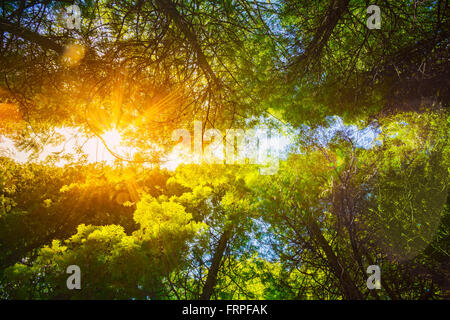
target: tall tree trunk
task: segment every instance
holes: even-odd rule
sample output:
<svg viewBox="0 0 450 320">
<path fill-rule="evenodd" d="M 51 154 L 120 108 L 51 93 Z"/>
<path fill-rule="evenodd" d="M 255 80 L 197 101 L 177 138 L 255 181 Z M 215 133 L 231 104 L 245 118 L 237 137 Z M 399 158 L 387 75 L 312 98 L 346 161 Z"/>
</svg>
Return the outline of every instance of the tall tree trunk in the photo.
<svg viewBox="0 0 450 320">
<path fill-rule="evenodd" d="M 226 246 L 230 237 L 230 231 L 224 231 L 220 237 L 212 259 L 211 265 L 208 271 L 207 279 L 203 287 L 202 294 L 200 298 L 202 300 L 210 300 L 212 293 L 217 281 L 217 276 Z"/>
<path fill-rule="evenodd" d="M 339 280 L 344 293 L 346 299 L 354 300 L 358 300 L 363 299 L 363 295 L 356 286 L 353 281 L 349 273 L 344 268 L 330 246 L 327 241 L 324 237 L 317 223 L 314 219 L 309 219 L 307 227 L 310 234 L 317 242 L 320 247 L 325 253 L 328 263 L 331 269 L 334 274 Z"/>
</svg>

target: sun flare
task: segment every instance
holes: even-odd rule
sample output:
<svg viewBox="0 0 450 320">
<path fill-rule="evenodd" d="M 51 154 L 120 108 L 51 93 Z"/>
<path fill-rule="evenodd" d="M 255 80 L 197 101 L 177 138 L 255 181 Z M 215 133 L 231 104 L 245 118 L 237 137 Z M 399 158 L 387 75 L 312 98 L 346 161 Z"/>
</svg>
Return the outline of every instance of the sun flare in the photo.
<svg viewBox="0 0 450 320">
<path fill-rule="evenodd" d="M 99 136 L 90 138 L 83 146 L 83 150 L 88 156 L 88 162 L 103 162 L 112 163 L 119 158 L 116 156 L 127 158 L 136 150 L 129 150 L 130 148 L 123 147 L 123 139 L 121 134 L 116 128 L 112 128 Z"/>
<path fill-rule="evenodd" d="M 108 148 L 112 150 L 116 150 L 121 146 L 122 140 L 121 134 L 117 131 L 118 130 L 114 128 L 107 131 L 101 135 L 101 136 Z"/>
</svg>

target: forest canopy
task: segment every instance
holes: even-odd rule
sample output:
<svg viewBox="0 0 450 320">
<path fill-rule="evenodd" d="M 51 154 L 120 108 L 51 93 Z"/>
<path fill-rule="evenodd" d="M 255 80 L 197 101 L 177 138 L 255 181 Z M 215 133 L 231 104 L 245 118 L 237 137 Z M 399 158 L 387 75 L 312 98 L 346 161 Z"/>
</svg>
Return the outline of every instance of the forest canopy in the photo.
<svg viewBox="0 0 450 320">
<path fill-rule="evenodd" d="M 450 299 L 449 132 L 449 1 L 283 0 L 252 1 L 244 0 L 76 0 L 72 1 L 22 0 L 0 2 L 0 299 L 140 299 L 149 300 L 224 299 L 382 299 Z M 81 288 L 69 289 L 67 269 L 76 265 L 81 273 Z M 381 276 L 372 289 L 368 284 L 370 265 L 379 268 Z M 373 4 L 380 9 L 379 25 L 373 29 L 368 20 L 378 18 L 367 8 Z"/>
</svg>

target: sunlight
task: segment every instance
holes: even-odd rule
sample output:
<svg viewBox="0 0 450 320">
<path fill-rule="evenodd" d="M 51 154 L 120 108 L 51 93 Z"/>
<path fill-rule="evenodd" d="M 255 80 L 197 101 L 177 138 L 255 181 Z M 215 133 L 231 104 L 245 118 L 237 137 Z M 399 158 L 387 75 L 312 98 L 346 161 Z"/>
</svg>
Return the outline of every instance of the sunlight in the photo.
<svg viewBox="0 0 450 320">
<path fill-rule="evenodd" d="M 95 147 L 95 162 L 102 161 L 109 163 L 113 162 L 118 159 L 113 153 L 120 155 L 120 157 L 127 158 L 137 150 L 129 150 L 122 145 L 123 141 L 121 133 L 115 128 L 113 128 L 101 134 L 100 138 L 95 138 L 90 140 L 96 140 Z"/>
<path fill-rule="evenodd" d="M 117 131 L 118 130 L 114 128 L 107 131 L 101 135 L 102 138 L 108 147 L 109 148 L 114 151 L 120 148 L 122 140 L 121 134 Z"/>
<path fill-rule="evenodd" d="M 56 127 L 53 134 L 60 139 L 52 143 L 48 143 L 37 155 L 37 161 L 46 161 L 49 157 L 53 157 L 53 165 L 58 166 L 65 166 L 68 162 L 68 157 L 72 157 L 73 162 L 80 160 L 82 156 L 86 156 L 87 163 L 105 162 L 112 165 L 118 158 L 114 154 L 124 159 L 133 159 L 134 155 L 138 153 L 139 149 L 135 147 L 125 145 L 122 135 L 115 127 L 103 133 L 100 137 L 96 136 L 90 136 L 86 137 L 78 128 L 68 127 Z M 21 163 L 29 161 L 33 153 L 28 150 L 21 150 L 16 147 L 13 140 L 0 134 L 0 156 L 7 156 Z"/>
</svg>

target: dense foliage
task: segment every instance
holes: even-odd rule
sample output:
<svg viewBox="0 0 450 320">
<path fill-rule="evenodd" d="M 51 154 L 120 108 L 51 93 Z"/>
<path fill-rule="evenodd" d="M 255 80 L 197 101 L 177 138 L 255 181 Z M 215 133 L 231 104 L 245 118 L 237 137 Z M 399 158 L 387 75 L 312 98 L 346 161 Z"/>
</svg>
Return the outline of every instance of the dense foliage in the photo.
<svg viewBox="0 0 450 320">
<path fill-rule="evenodd" d="M 450 23 L 448 1 L 392 1 L 332 0 L 323 1 L 171 0 L 141 1 L 89 0 L 71 1 L 2 1 L 0 8 L 0 139 L 9 139 L 16 149 L 31 153 L 25 161 L 17 161 L 0 147 L 0 298 L 7 299 L 450 299 L 450 204 L 448 196 L 450 179 L 448 44 Z M 263 175 L 256 164 L 204 163 L 179 164 L 174 171 L 163 166 L 176 141 L 172 141 L 172 131 L 183 127 L 193 132 L 194 119 L 201 122 L 200 142 L 209 145 L 204 136 L 207 129 L 256 128 L 263 125 L 292 140 L 290 148 L 282 152 L 277 172 Z M 78 129 L 76 156 L 57 151 L 43 160 L 37 156 L 51 144 L 64 145 L 69 140 L 58 132 L 62 128 Z M 100 140 L 117 161 L 89 163 L 81 145 L 93 137 Z M 112 128 L 121 134 L 122 143 L 135 149 L 132 157 L 115 151 L 103 134 Z M 75 3 L 82 10 L 80 29 L 66 28 L 64 7 Z M 82 290 L 68 290 L 66 268 L 72 264 L 81 267 Z M 366 25 L 368 5 L 379 4 L 382 14 L 382 28 L 370 30 Z M 381 290 L 369 290 L 366 284 L 368 265 L 378 265 L 381 270 Z"/>
</svg>

